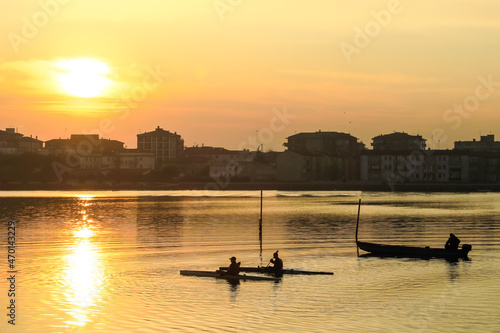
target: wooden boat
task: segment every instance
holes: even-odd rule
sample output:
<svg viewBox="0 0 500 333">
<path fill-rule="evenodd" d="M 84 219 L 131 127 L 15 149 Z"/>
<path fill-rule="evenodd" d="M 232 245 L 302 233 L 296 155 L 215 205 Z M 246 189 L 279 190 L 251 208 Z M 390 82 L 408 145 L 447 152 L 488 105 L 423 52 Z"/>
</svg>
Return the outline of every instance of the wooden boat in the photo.
<svg viewBox="0 0 500 333">
<path fill-rule="evenodd" d="M 361 250 L 379 255 L 392 256 L 410 257 L 433 258 L 466 258 L 471 249 L 471 245 L 464 244 L 461 249 L 455 250 L 449 250 L 442 248 L 419 247 L 396 245 L 391 245 L 379 244 L 357 241 L 357 245 Z"/>
<path fill-rule="evenodd" d="M 308 275 L 334 275 L 334 273 L 332 272 L 310 271 L 308 271 L 293 269 L 283 269 L 282 271 L 277 273 L 285 274 Z M 273 267 L 240 267 L 240 271 L 243 272 L 248 272 L 263 273 L 274 274 L 276 273 Z M 227 267 L 221 267 L 218 269 L 222 270 L 226 270 L 229 268 Z"/>
<path fill-rule="evenodd" d="M 396 245 L 392 245 L 380 244 L 358 241 L 359 216 L 360 212 L 361 198 L 359 201 L 357 222 L 355 239 L 358 248 L 364 251 L 371 253 L 375 255 L 384 256 L 410 257 L 427 258 L 467 258 L 468 254 L 471 250 L 472 246 L 468 244 L 463 244 L 462 249 L 452 250 L 441 248 L 419 247 Z"/>
<path fill-rule="evenodd" d="M 212 271 L 208 271 L 186 270 L 181 270 L 180 275 L 186 276 L 209 277 L 213 277 L 221 279 L 232 280 L 251 280 L 274 281 L 280 281 L 279 278 L 263 276 L 257 276 L 242 274 L 237 275 L 223 274 L 222 272 Z"/>
</svg>

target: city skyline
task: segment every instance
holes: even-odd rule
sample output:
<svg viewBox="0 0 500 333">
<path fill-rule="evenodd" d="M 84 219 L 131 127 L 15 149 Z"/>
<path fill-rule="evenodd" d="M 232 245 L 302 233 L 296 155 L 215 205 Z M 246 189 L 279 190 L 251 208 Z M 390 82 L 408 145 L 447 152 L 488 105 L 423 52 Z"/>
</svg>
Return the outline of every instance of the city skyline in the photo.
<svg viewBox="0 0 500 333">
<path fill-rule="evenodd" d="M 425 136 L 431 148 L 452 148 L 454 141 L 498 133 L 500 129 L 496 114 L 500 104 L 500 76 L 496 64 L 500 51 L 496 40 L 500 26 L 495 17 L 500 5 L 492 0 L 474 3 L 445 1 L 438 5 L 407 1 L 376 1 L 366 4 L 333 2 L 325 3 L 290 4 L 281 0 L 268 4 L 246 1 L 193 1 L 185 3 L 145 1 L 138 5 L 133 2 L 114 2 L 45 0 L 16 3 L 2 2 L 0 65 L 0 111 L 3 127 L 15 127 L 21 133 L 37 135 L 41 140 L 78 133 L 95 133 L 121 141 L 130 147 L 136 146 L 136 138 L 128 133 L 141 133 L 159 126 L 182 133 L 187 146 L 199 145 L 218 146 L 237 149 L 261 132 L 265 149 L 281 150 L 286 138 L 298 132 L 335 131 L 353 134 L 368 146 L 372 138 L 379 134 L 399 131 Z"/>
<path fill-rule="evenodd" d="M 420 147 L 418 143 L 415 143 L 415 149 L 422 150 L 446 150 L 455 149 L 456 143 L 479 142 L 488 137 L 490 141 L 495 139 L 495 134 L 491 133 L 485 134 L 480 133 L 479 137 L 465 138 L 458 138 L 458 140 L 454 141 L 452 147 L 444 148 L 429 146 L 429 142 L 433 140 L 420 135 L 397 130 L 389 133 L 379 133 L 366 142 L 362 140 L 353 133 L 347 133 L 336 131 L 325 131 L 321 130 L 308 132 L 304 131 L 297 132 L 285 138 L 281 145 L 281 149 L 267 149 L 259 140 L 258 135 L 251 136 L 238 147 L 234 149 L 224 144 L 217 146 L 206 144 L 205 143 L 189 145 L 184 144 L 184 148 L 208 147 L 225 149 L 234 151 L 243 150 L 260 150 L 264 152 L 282 152 L 288 150 L 289 138 L 301 135 L 330 134 L 337 134 L 349 136 L 355 139 L 368 150 L 372 150 L 375 143 L 375 139 L 382 137 L 387 137 L 396 134 L 400 134 L 406 137 L 412 138 L 417 138 L 424 141 L 424 147 Z M 67 137 L 59 136 L 51 137 L 45 140 L 40 139 L 36 133 L 20 133 L 17 128 L 8 128 L 0 129 L 0 133 L 9 133 L 18 135 L 23 138 L 36 139 L 44 144 L 50 141 L 57 140 L 69 140 L 73 137 L 91 137 L 96 136 L 100 139 L 115 141 L 122 143 L 126 149 L 138 149 L 138 145 L 139 137 L 146 134 L 153 134 L 158 131 L 168 133 L 171 135 L 178 136 L 183 143 L 186 139 L 182 134 L 174 130 L 162 128 L 159 124 L 155 128 L 149 129 L 140 133 L 135 133 L 135 141 L 130 146 L 124 141 L 116 139 L 112 136 L 102 136 L 97 133 L 70 133 Z M 95 141 L 89 138 L 88 142 L 93 145 Z M 132 142 L 129 138 L 128 142 Z"/>
</svg>

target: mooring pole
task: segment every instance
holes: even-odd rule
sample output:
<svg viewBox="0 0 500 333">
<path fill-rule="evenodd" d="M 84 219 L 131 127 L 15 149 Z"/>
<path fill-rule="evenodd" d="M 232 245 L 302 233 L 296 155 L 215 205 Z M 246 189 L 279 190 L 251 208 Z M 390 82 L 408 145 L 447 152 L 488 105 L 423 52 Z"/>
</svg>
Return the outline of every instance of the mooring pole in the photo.
<svg viewBox="0 0 500 333">
<path fill-rule="evenodd" d="M 261 266 L 262 264 L 262 224 L 263 206 L 263 190 L 261 190 L 261 194 L 260 209 L 259 229 L 259 236 L 260 248 Z"/>
<path fill-rule="evenodd" d="M 355 237 L 356 241 L 356 245 L 357 245 L 358 239 L 358 235 L 359 223 L 360 213 L 361 199 L 359 199 L 358 210 L 357 219 L 356 230 Z"/>
</svg>

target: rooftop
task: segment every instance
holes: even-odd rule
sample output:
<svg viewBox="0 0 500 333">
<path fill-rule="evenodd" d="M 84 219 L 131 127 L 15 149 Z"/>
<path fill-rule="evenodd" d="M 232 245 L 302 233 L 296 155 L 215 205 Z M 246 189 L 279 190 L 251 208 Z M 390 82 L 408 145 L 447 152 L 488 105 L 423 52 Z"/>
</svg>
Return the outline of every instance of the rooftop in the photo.
<svg viewBox="0 0 500 333">
<path fill-rule="evenodd" d="M 139 134 L 137 134 L 138 137 L 147 135 L 150 136 L 152 135 L 157 136 L 175 136 L 179 137 L 181 136 L 177 134 L 177 132 L 172 133 L 172 132 L 164 130 L 159 126 L 157 126 L 157 127 L 154 131 L 146 132 Z"/>
</svg>

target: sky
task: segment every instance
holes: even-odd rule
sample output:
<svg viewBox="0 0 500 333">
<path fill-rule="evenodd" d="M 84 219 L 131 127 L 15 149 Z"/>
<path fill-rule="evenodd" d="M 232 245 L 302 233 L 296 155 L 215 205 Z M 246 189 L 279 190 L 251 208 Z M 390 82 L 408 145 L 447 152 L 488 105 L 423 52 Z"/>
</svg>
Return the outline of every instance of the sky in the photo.
<svg viewBox="0 0 500 333">
<path fill-rule="evenodd" d="M 129 149 L 137 146 L 136 135 L 159 127 L 181 135 L 186 146 L 201 145 L 239 149 L 243 148 L 282 151 L 287 137 L 299 132 L 332 131 L 350 133 L 371 148 L 372 137 L 397 131 L 422 135 L 431 149 L 453 148 L 453 141 L 479 139 L 480 135 L 495 134 L 500 141 L 500 40 L 500 4 L 497 0 L 389 1 L 191 0 L 31 0 L 15 1 L 0 0 L 0 96 L 0 129 L 15 128 L 21 133 L 45 140 L 68 137 L 72 134 L 90 133 L 124 142 Z"/>
</svg>

